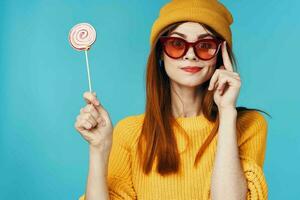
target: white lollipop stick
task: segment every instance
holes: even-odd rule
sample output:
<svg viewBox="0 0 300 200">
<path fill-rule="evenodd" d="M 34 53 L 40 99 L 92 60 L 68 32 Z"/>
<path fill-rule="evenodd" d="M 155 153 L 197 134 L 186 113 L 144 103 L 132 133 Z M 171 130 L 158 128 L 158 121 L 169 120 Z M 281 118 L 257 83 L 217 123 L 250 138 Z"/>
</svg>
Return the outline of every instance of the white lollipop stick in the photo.
<svg viewBox="0 0 300 200">
<path fill-rule="evenodd" d="M 88 77 L 89 87 L 89 91 L 92 92 L 91 80 L 90 75 L 89 66 L 88 57 L 87 50 L 85 50 L 86 65 L 87 67 Z"/>
</svg>

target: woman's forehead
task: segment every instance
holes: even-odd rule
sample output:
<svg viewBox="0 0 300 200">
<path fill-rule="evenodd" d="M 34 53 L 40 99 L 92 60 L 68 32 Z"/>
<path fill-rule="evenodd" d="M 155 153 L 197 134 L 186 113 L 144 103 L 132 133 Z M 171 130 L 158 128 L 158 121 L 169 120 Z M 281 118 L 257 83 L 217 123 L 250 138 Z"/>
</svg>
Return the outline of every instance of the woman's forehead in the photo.
<svg viewBox="0 0 300 200">
<path fill-rule="evenodd" d="M 187 36 L 189 37 L 190 36 L 201 35 L 207 33 L 211 34 L 209 35 L 215 35 L 212 33 L 203 26 L 200 24 L 196 22 L 186 22 L 184 23 L 183 23 L 178 26 L 173 30 L 169 33 L 172 34 L 174 32 L 182 33 Z"/>
</svg>

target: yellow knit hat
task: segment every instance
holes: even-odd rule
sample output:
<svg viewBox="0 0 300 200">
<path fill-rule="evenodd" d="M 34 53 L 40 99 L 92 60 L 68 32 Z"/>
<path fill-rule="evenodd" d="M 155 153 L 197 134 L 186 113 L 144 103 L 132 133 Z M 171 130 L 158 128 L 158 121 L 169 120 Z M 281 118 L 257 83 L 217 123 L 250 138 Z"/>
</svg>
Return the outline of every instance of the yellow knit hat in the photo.
<svg viewBox="0 0 300 200">
<path fill-rule="evenodd" d="M 160 11 L 159 16 L 153 24 L 150 37 L 150 45 L 152 46 L 156 38 L 163 29 L 169 25 L 176 22 L 185 21 L 192 21 L 202 23 L 207 25 L 214 29 L 218 33 L 224 37 L 224 38 L 232 49 L 232 35 L 231 31 L 230 26 L 233 22 L 233 18 L 231 14 L 227 8 L 221 3 L 216 0 L 172 0 L 172 1 L 163 6 Z"/>
</svg>

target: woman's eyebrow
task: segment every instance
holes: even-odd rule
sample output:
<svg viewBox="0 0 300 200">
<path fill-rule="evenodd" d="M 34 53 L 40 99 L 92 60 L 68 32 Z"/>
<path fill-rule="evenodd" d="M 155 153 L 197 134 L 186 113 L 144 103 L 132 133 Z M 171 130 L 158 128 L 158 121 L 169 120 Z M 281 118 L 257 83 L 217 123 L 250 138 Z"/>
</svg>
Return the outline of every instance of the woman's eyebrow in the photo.
<svg viewBox="0 0 300 200">
<path fill-rule="evenodd" d="M 174 31 L 175 32 L 173 32 L 169 35 L 176 34 L 186 39 L 186 35 L 185 34 Z M 201 33 L 198 37 L 198 39 L 203 38 L 207 36 L 212 36 L 213 38 L 213 35 L 206 33 L 202 34 Z"/>
</svg>

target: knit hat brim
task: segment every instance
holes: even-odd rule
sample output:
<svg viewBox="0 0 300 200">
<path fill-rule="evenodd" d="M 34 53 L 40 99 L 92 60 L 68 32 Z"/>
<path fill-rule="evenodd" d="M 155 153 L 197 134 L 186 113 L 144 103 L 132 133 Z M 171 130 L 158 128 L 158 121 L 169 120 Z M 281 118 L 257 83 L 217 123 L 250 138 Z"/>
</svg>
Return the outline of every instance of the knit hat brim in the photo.
<svg viewBox="0 0 300 200">
<path fill-rule="evenodd" d="M 233 20 L 231 14 L 222 6 L 222 12 L 218 12 L 218 9 L 214 10 L 208 7 L 194 7 L 190 6 L 182 7 L 179 9 L 170 9 L 171 2 L 161 9 L 160 15 L 153 24 L 151 32 L 150 41 L 150 45 L 152 46 L 160 33 L 163 29 L 170 25 L 174 23 L 186 21 L 198 22 L 207 25 L 213 29 L 223 37 L 227 41 L 228 45 L 232 48 L 232 36 L 231 29 L 228 27 L 232 24 Z M 165 9 L 169 9 L 168 13 Z"/>
</svg>

